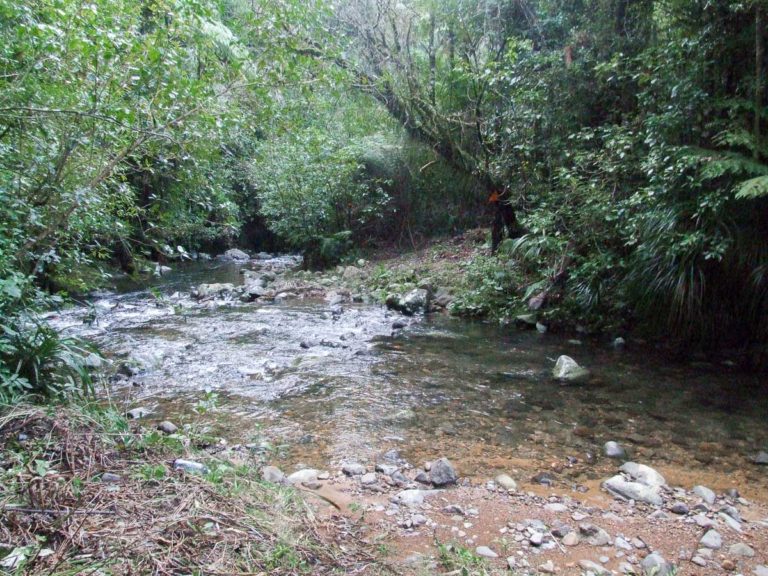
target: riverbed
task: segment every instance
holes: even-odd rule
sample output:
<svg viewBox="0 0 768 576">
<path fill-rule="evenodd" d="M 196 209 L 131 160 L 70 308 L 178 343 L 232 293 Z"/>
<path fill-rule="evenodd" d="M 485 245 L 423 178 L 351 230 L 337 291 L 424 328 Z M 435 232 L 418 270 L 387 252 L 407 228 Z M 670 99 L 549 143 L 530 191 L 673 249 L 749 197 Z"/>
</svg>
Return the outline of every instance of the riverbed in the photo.
<svg viewBox="0 0 768 576">
<path fill-rule="evenodd" d="M 245 303 L 229 296 L 198 301 L 190 295 L 200 283 L 243 283 L 242 270 L 254 264 L 214 261 L 175 265 L 173 270 L 140 286 L 126 281 L 115 282 L 114 290 L 97 294 L 86 304 L 49 315 L 49 321 L 63 332 L 88 338 L 100 346 L 118 374 L 99 392 L 130 408 L 147 408 L 149 422 L 168 420 L 203 431 L 232 445 L 238 443 L 266 451 L 265 458 L 287 470 L 304 467 L 337 468 L 344 462 L 372 462 L 377 455 L 393 448 L 414 465 L 442 456 L 452 459 L 461 476 L 481 480 L 503 471 L 583 492 L 597 491 L 595 481 L 614 472 L 617 463 L 602 454 L 606 441 L 618 441 L 632 458 L 662 469 L 670 481 L 683 486 L 700 482 L 722 490 L 735 486 L 748 497 L 766 502 L 768 473 L 750 459 L 768 447 L 768 404 L 762 379 L 724 364 L 675 364 L 651 346 L 634 344 L 618 351 L 605 342 L 571 338 L 439 315 L 404 317 L 377 304 L 353 301 L 328 286 L 300 297 Z M 592 371 L 592 380 L 583 386 L 563 386 L 550 377 L 554 361 L 565 353 Z M 282 274 L 296 263 L 295 259 L 264 257 L 255 267 Z"/>
</svg>

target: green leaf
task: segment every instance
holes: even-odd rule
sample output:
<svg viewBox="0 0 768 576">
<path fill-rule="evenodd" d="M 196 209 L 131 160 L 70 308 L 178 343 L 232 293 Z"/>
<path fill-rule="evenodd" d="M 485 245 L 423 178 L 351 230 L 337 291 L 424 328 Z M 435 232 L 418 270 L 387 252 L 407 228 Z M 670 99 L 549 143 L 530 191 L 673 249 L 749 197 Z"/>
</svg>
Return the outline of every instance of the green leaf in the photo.
<svg viewBox="0 0 768 576">
<path fill-rule="evenodd" d="M 736 189 L 736 198 L 741 199 L 753 199 L 768 196 L 768 175 L 750 179 L 738 185 Z"/>
</svg>

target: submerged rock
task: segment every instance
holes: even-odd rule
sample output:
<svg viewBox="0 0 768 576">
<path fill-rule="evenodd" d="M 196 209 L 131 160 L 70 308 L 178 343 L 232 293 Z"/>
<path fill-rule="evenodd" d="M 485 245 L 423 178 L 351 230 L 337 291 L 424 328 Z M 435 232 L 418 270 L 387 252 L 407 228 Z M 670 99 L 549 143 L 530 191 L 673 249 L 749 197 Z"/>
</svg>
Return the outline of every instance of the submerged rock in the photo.
<svg viewBox="0 0 768 576">
<path fill-rule="evenodd" d="M 552 373 L 554 378 L 563 382 L 575 384 L 584 382 L 588 380 L 591 374 L 589 370 L 580 366 L 573 358 L 562 354 L 557 360 Z"/>
</svg>

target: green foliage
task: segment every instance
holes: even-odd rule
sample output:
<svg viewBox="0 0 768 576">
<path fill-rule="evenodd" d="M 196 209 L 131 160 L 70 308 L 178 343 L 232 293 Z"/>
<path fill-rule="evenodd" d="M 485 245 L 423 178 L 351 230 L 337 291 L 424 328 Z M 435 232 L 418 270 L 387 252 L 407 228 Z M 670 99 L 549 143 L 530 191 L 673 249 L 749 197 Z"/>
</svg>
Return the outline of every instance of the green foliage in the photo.
<svg viewBox="0 0 768 576">
<path fill-rule="evenodd" d="M 89 363 L 100 358 L 94 348 L 75 338 L 62 337 L 46 324 L 31 322 L 11 326 L 2 324 L 0 338 L 0 392 L 6 401 L 27 393 L 46 397 L 75 395 L 88 396 L 93 394 L 93 380 L 90 372 Z"/>
</svg>

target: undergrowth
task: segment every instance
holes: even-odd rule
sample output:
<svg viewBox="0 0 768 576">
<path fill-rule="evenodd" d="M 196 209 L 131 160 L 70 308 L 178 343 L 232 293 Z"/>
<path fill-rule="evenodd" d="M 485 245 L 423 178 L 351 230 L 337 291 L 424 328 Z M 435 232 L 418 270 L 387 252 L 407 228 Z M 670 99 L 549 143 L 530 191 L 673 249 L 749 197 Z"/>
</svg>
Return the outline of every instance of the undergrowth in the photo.
<svg viewBox="0 0 768 576">
<path fill-rule="evenodd" d="M 0 408 L 0 568 L 8 574 L 49 575 L 80 574 L 349 574 L 370 563 L 369 573 L 383 573 L 387 567 L 373 563 L 375 548 L 364 541 L 359 527 L 346 518 L 334 516 L 321 519 L 294 489 L 263 482 L 247 453 L 227 459 L 205 455 L 195 449 L 195 438 L 180 434 L 165 435 L 147 431 L 123 418 L 116 410 L 80 404 L 45 408 L 22 405 Z M 206 474 L 197 475 L 173 469 L 174 457 L 194 458 L 207 466 Z"/>
</svg>

